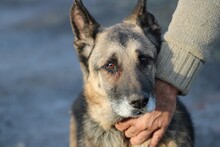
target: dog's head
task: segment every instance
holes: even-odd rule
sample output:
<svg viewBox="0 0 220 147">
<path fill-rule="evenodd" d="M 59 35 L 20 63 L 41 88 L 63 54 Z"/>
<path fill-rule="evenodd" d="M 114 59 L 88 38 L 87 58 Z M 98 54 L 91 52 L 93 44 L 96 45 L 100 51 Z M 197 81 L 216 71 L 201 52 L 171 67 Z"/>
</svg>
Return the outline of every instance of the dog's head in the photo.
<svg viewBox="0 0 220 147">
<path fill-rule="evenodd" d="M 92 105 L 99 105 L 100 107 L 104 107 L 110 104 L 112 112 L 124 118 L 129 117 L 133 117 L 148 112 L 153 111 L 155 107 L 154 87 L 155 75 L 155 65 L 161 42 L 160 37 L 160 29 L 153 15 L 146 11 L 146 0 L 139 0 L 138 3 L 130 16 L 129 16 L 121 23 L 108 28 L 101 27 L 89 13 L 80 0 L 76 0 L 71 11 L 71 21 L 74 33 L 75 33 L 75 39 L 74 44 L 78 54 L 84 76 L 85 88 L 85 95 L 90 98 L 88 103 Z"/>
</svg>

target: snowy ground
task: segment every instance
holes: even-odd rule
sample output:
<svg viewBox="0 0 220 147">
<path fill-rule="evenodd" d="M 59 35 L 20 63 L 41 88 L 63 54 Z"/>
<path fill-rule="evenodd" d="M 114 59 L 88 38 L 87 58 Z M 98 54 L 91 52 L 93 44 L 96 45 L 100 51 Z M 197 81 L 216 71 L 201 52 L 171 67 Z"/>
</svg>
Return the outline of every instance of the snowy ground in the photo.
<svg viewBox="0 0 220 147">
<path fill-rule="evenodd" d="M 74 98 L 79 92 L 82 86 L 81 81 L 81 74 L 75 53 L 72 45 L 73 37 L 69 23 L 68 14 L 72 1 L 50 0 L 0 0 L 0 147 L 68 147 L 68 141 L 69 109 Z M 186 97 L 181 98 L 186 104 L 191 112 L 197 133 L 197 143 L 196 147 L 220 147 L 220 102 L 220 52 L 216 49 L 213 53 L 211 58 L 194 84 L 190 94 Z M 119 0 L 84 0 L 89 9 L 99 22 L 105 25 L 110 25 L 118 22 L 129 13 L 135 1 Z M 149 5 L 150 9 L 158 19 L 164 31 L 166 29 L 176 5 L 176 0 L 149 0 Z"/>
</svg>

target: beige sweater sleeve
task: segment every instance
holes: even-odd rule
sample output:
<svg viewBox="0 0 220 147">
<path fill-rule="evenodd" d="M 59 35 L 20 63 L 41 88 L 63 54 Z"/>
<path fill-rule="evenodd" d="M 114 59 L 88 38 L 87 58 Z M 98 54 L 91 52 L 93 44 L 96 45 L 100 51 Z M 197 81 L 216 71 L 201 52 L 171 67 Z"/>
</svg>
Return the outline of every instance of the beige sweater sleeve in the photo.
<svg viewBox="0 0 220 147">
<path fill-rule="evenodd" d="M 164 40 L 159 56 L 157 66 L 157 78 L 165 81 L 171 84 L 181 91 L 181 95 L 186 95 L 188 92 L 194 79 L 202 68 L 204 63 L 208 58 L 213 45 L 220 33 L 220 0 L 179 0 L 178 4 L 168 29 L 164 36 Z"/>
</svg>

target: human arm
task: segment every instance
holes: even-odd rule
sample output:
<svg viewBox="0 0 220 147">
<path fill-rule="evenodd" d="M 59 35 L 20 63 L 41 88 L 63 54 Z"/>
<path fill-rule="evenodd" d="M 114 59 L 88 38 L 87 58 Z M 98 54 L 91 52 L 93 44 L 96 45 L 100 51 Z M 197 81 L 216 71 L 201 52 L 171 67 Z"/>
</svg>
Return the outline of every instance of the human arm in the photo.
<svg viewBox="0 0 220 147">
<path fill-rule="evenodd" d="M 157 77 L 163 81 L 168 84 L 165 88 L 169 88 L 169 84 L 173 85 L 173 89 L 178 90 L 183 95 L 187 94 L 195 78 L 199 72 L 202 68 L 204 63 L 207 59 L 210 53 L 213 44 L 219 35 L 220 31 L 220 0 L 206 1 L 208 0 L 179 0 L 177 8 L 174 14 L 168 30 L 164 37 L 164 42 L 162 43 L 162 47 L 158 57 L 157 68 Z M 155 147 L 164 133 L 169 123 L 172 118 L 173 113 L 175 109 L 175 105 L 171 105 L 163 106 L 157 104 L 156 111 L 142 116 L 138 118 L 130 119 L 122 122 L 116 125 L 116 129 L 117 128 L 122 131 L 125 131 L 125 135 L 135 144 L 140 144 L 144 141 L 148 139 L 153 134 L 151 145 Z M 163 100 L 172 102 L 172 97 L 175 97 L 177 95 L 175 92 L 169 95 L 162 89 L 158 89 L 162 92 L 159 95 L 156 89 L 157 101 L 160 104 Z M 169 114 L 163 113 L 162 109 L 166 108 Z M 161 113 L 160 117 L 157 117 L 156 112 Z M 163 122 L 163 127 L 157 122 Z M 155 89 L 161 88 L 156 85 Z M 130 128 L 134 128 L 131 132 Z M 154 127 L 150 127 L 153 125 Z"/>
<path fill-rule="evenodd" d="M 167 32 L 165 33 L 164 38 L 157 62 L 157 78 L 158 78 L 169 83 L 175 87 L 179 90 L 181 95 L 186 95 L 189 91 L 194 80 L 202 68 L 204 64 L 208 58 L 212 49 L 213 45 L 218 38 L 220 31 L 220 0 L 214 0 L 210 1 L 204 0 L 179 0 L 178 5 L 173 16 Z"/>
</svg>

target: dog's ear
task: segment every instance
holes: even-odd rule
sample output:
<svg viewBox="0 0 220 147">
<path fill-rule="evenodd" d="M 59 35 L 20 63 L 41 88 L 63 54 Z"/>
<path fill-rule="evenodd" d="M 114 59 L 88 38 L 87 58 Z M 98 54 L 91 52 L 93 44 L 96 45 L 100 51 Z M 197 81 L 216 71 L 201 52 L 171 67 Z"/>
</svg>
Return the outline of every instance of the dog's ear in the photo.
<svg viewBox="0 0 220 147">
<path fill-rule="evenodd" d="M 96 35 L 98 31 L 100 25 L 96 22 L 94 18 L 90 15 L 88 11 L 83 4 L 81 0 L 75 0 L 71 10 L 70 17 L 71 22 L 73 31 L 75 35 L 75 38 L 74 45 L 77 51 L 83 70 L 83 71 L 88 72 L 88 59 L 91 52 L 93 48 Z"/>
<path fill-rule="evenodd" d="M 138 0 L 138 2 L 131 15 L 127 17 L 124 21 L 124 23 L 127 23 L 137 25 L 141 27 L 145 34 L 145 35 L 149 37 L 149 39 L 158 46 L 160 46 L 161 39 L 160 35 L 161 37 L 160 27 L 157 21 L 153 15 L 147 11 L 146 0 Z"/>
</svg>

